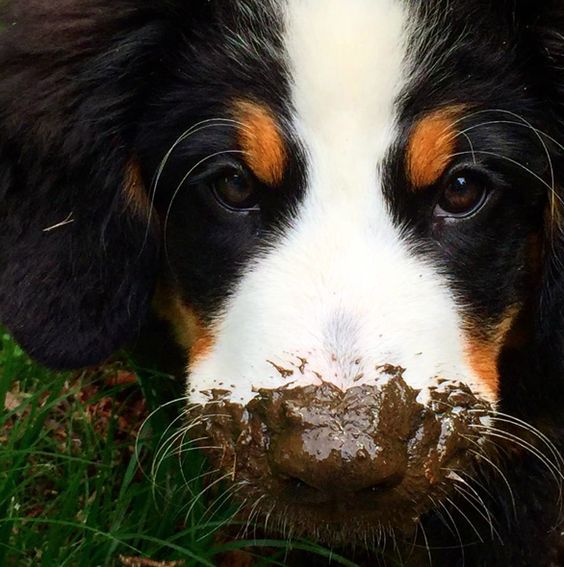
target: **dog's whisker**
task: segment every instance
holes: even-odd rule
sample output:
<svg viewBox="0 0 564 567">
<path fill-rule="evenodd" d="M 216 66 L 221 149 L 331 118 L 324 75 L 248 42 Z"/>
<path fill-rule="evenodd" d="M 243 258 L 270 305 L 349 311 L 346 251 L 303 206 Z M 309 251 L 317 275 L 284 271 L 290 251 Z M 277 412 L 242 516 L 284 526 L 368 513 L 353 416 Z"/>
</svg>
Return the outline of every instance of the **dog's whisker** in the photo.
<svg viewBox="0 0 564 567">
<path fill-rule="evenodd" d="M 211 535 L 220 531 L 226 526 L 230 524 L 237 516 L 246 504 L 246 499 L 239 504 L 239 505 L 231 514 L 211 530 L 205 533 L 197 539 L 198 542 L 203 541 L 210 537 Z"/>
<path fill-rule="evenodd" d="M 491 513 L 481 497 L 467 484 L 462 485 L 458 484 L 454 484 L 454 490 L 474 508 L 478 514 L 489 526 L 492 539 L 497 538 L 502 546 L 503 544 L 503 540 L 497 528 L 495 527 L 493 518 Z"/>
<path fill-rule="evenodd" d="M 151 478 L 149 474 L 145 470 L 141 462 L 140 451 L 140 438 L 146 426 L 157 413 L 172 405 L 184 402 L 189 399 L 185 396 L 184 396 L 167 402 L 161 405 L 150 413 L 142 422 L 135 437 L 134 450 L 134 454 L 140 470 L 143 476 L 147 479 Z"/>
<path fill-rule="evenodd" d="M 171 438 L 167 436 L 171 430 L 175 427 L 178 422 L 184 419 L 184 414 L 181 412 L 178 416 L 173 419 L 165 429 L 160 436 L 158 444 L 158 449 L 154 457 L 154 461 L 158 460 L 161 452 L 168 441 Z M 172 436 L 176 435 L 177 432 L 173 432 Z M 153 470 L 150 472 L 153 474 Z"/>
<path fill-rule="evenodd" d="M 460 469 L 445 469 L 457 475 L 457 480 L 467 486 L 474 491 L 476 490 L 470 485 L 475 485 L 479 490 L 484 492 L 488 497 L 490 501 L 494 501 L 497 498 L 491 492 L 479 479 L 465 471 Z"/>
<path fill-rule="evenodd" d="M 484 544 L 485 542 L 477 527 L 458 505 L 449 496 L 445 496 L 445 501 L 455 509 L 458 513 L 467 523 L 475 533 L 480 543 Z"/>
<path fill-rule="evenodd" d="M 433 562 L 430 544 L 429 541 L 423 522 L 419 521 L 419 523 L 422 535 L 424 540 L 429 562 L 429 567 L 433 567 Z"/>
<path fill-rule="evenodd" d="M 452 536 L 456 536 L 456 533 L 449 522 L 447 522 L 440 508 L 441 501 L 436 501 L 431 495 L 427 495 L 427 499 L 431 502 L 434 514 L 438 516 L 441 522 L 449 532 Z"/>
<path fill-rule="evenodd" d="M 461 555 L 461 567 L 465 567 L 465 550 L 466 546 L 463 541 L 461 533 L 457 523 L 446 505 L 441 501 L 438 502 L 439 506 L 445 513 L 449 519 L 460 545 Z"/>
<path fill-rule="evenodd" d="M 223 474 L 213 481 L 207 486 L 200 491 L 194 498 L 187 511 L 185 516 L 186 520 L 191 516 L 194 509 L 202 497 L 216 486 L 230 477 L 230 474 Z"/>
<path fill-rule="evenodd" d="M 197 498 L 199 493 L 194 492 L 191 486 L 201 481 L 203 481 L 209 478 L 211 478 L 219 474 L 222 471 L 218 468 L 208 470 L 186 480 L 185 488 L 187 488 L 190 493 L 190 498 L 188 502 L 180 508 L 180 512 L 189 507 L 192 503 L 194 498 Z"/>
<path fill-rule="evenodd" d="M 234 495 L 241 491 L 245 487 L 245 483 L 234 483 L 226 488 L 225 490 L 212 500 L 201 515 L 199 520 L 203 523 L 206 523 L 207 519 L 212 519 L 217 511 L 220 511 L 222 506 L 227 502 L 232 499 Z"/>
<path fill-rule="evenodd" d="M 181 430 L 174 432 L 159 449 L 159 450 L 153 461 L 151 468 L 151 484 L 153 497 L 156 502 L 156 492 L 158 487 L 158 476 L 162 465 L 164 461 L 169 455 L 169 453 L 176 442 L 183 434 L 182 428 Z"/>
<path fill-rule="evenodd" d="M 519 437 L 504 430 L 498 428 L 494 428 L 490 426 L 482 426 L 474 423 L 471 427 L 481 430 L 487 435 L 511 442 L 520 447 L 534 456 L 544 465 L 551 474 L 556 482 L 561 485 L 564 476 L 560 467 L 559 467 L 548 457 L 541 451 L 533 445 Z"/>
<path fill-rule="evenodd" d="M 153 179 L 149 193 L 149 201 L 150 205 L 145 235 L 141 249 L 141 253 L 148 242 L 153 216 L 154 203 L 162 176 L 167 165 L 172 155 L 179 145 L 184 142 L 192 136 L 208 128 L 227 127 L 242 127 L 240 123 L 232 119 L 226 118 L 209 118 L 211 119 L 202 120 L 191 126 L 178 137 L 165 154 L 160 162 Z"/>
<path fill-rule="evenodd" d="M 175 431 L 170 435 L 161 443 L 153 460 L 153 465 L 151 471 L 152 478 L 155 478 L 162 463 L 167 456 L 171 456 L 173 447 L 178 444 L 178 441 L 184 440 L 191 430 L 197 427 L 201 424 L 201 420 L 196 419 Z M 173 423 L 184 417 L 182 415 L 175 419 Z M 167 430 L 170 430 L 170 426 Z"/>
<path fill-rule="evenodd" d="M 466 151 L 457 152 L 450 154 L 450 158 L 458 157 L 466 155 L 484 155 L 494 157 L 511 163 L 522 169 L 536 179 L 550 191 L 553 196 L 557 199 L 560 205 L 564 205 L 564 199 L 558 195 L 545 179 L 544 179 L 537 173 L 523 164 L 509 157 L 493 152 L 482 150 L 474 150 L 472 152 Z"/>
<path fill-rule="evenodd" d="M 512 486 L 503 470 L 490 458 L 483 454 L 483 452 L 470 450 L 470 453 L 477 457 L 479 460 L 483 461 L 495 470 L 500 477 L 504 483 L 508 491 L 511 502 L 512 509 L 513 513 L 513 518 L 517 518 L 517 510 L 516 501 Z"/>
<path fill-rule="evenodd" d="M 216 445 L 204 445 L 200 446 L 184 447 L 177 450 L 168 456 L 172 456 L 181 457 L 193 452 L 198 451 L 207 451 L 222 450 L 223 447 Z"/>
<path fill-rule="evenodd" d="M 166 211 L 163 229 L 163 243 L 165 252 L 165 256 L 169 265 L 174 273 L 174 270 L 170 262 L 170 257 L 167 239 L 169 221 L 175 201 L 186 182 L 197 169 L 207 162 L 217 157 L 224 155 L 241 155 L 245 153 L 241 150 L 232 149 L 215 152 L 199 160 L 196 164 L 192 166 L 179 183 L 173 193 Z"/>
<path fill-rule="evenodd" d="M 514 426 L 524 430 L 538 439 L 547 447 L 554 459 L 561 467 L 564 466 L 564 458 L 555 445 L 544 433 L 532 425 L 511 415 L 497 411 L 492 415 L 494 421 Z"/>
</svg>

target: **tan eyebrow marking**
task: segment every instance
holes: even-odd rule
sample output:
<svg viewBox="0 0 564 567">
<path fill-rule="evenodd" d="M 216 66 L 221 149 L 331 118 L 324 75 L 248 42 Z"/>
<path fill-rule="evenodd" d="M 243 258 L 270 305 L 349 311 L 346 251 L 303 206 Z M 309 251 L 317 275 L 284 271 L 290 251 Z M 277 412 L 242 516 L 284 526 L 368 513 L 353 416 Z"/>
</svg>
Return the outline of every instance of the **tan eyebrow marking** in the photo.
<svg viewBox="0 0 564 567">
<path fill-rule="evenodd" d="M 279 184 L 283 178 L 287 155 L 285 145 L 278 126 L 269 109 L 257 103 L 248 101 L 237 101 L 235 105 L 235 117 L 241 124 L 238 131 L 238 140 L 245 157 L 247 163 L 259 180 L 268 184 Z"/>
<path fill-rule="evenodd" d="M 455 148 L 457 134 L 456 121 L 463 109 L 460 105 L 441 109 L 429 114 L 418 121 L 411 132 L 407 150 L 407 175 L 415 190 L 430 186 L 437 182 L 443 174 L 448 165 Z"/>
</svg>

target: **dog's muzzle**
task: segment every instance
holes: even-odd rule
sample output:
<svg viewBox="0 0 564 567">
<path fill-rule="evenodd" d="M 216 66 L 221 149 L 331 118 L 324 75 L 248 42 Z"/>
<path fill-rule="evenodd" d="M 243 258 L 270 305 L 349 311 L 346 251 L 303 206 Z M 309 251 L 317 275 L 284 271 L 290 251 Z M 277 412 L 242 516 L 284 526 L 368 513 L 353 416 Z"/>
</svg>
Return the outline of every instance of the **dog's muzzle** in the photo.
<svg viewBox="0 0 564 567">
<path fill-rule="evenodd" d="M 219 447 L 207 452 L 212 463 L 224 472 L 231 472 L 230 480 L 241 485 L 241 493 L 251 507 L 260 497 L 263 508 L 271 514 L 281 510 L 299 528 L 306 532 L 320 525 L 341 530 L 349 524 L 382 525 L 409 530 L 437 499 L 443 498 L 458 471 L 468 471 L 473 465 L 478 428 L 483 426 L 491 412 L 491 406 L 474 396 L 467 386 L 459 383 L 440 381 L 428 393 L 424 402 L 418 401 L 419 392 L 408 386 L 403 379 L 401 369 L 388 369 L 372 386 L 354 387 L 344 392 L 329 383 L 292 389 L 263 390 L 245 407 L 229 401 L 225 392 L 213 392 L 214 400 L 196 410 L 199 425 L 196 429 L 199 438 L 206 438 L 205 445 Z"/>
</svg>

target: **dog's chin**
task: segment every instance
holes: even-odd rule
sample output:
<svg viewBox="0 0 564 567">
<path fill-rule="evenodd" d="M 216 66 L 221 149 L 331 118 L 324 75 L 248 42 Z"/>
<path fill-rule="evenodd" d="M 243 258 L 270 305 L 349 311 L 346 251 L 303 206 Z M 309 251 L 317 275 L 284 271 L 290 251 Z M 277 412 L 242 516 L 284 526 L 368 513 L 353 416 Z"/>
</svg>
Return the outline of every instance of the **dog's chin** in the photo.
<svg viewBox="0 0 564 567">
<path fill-rule="evenodd" d="M 340 499 L 322 503 L 298 502 L 293 499 L 277 498 L 257 491 L 253 493 L 259 498 L 250 498 L 238 515 L 237 520 L 251 533 L 256 533 L 257 529 L 271 536 L 308 539 L 332 547 L 343 548 L 382 549 L 388 536 L 398 540 L 412 541 L 419 521 L 411 506 L 406 505 L 404 509 L 386 507 L 375 499 L 352 497 L 348 500 Z M 256 507 L 252 502 L 259 502 L 260 497 L 260 502 Z"/>
<path fill-rule="evenodd" d="M 238 492 L 237 497 L 242 503 L 242 507 L 237 515 L 237 520 L 249 529 L 265 531 L 269 534 L 284 537 L 303 537 L 330 546 L 381 549 L 387 536 L 408 541 L 412 540 L 422 515 L 431 510 L 431 500 L 422 499 L 417 503 L 406 500 L 399 506 L 395 495 L 367 494 L 337 494 L 330 496 L 313 493 L 309 488 L 301 486 L 278 486 L 266 493 L 262 487 L 247 485 L 245 490 Z"/>
<path fill-rule="evenodd" d="M 226 473 L 240 502 L 242 520 L 265 526 L 266 530 L 287 535 L 312 537 L 318 541 L 333 545 L 378 544 L 382 535 L 391 532 L 408 536 L 417 528 L 421 518 L 454 493 L 456 483 L 463 481 L 462 475 L 471 475 L 481 452 L 487 451 L 479 433 L 491 412 L 491 405 L 477 397 L 462 383 L 441 382 L 431 390 L 425 403 L 418 401 L 418 392 L 407 385 L 399 372 L 383 384 L 353 388 L 344 393 L 329 384 L 302 388 L 263 391 L 246 406 L 233 403 L 222 393 L 215 393 L 215 400 L 195 410 L 193 431 L 206 447 L 219 447 L 206 453 L 215 468 Z"/>
</svg>

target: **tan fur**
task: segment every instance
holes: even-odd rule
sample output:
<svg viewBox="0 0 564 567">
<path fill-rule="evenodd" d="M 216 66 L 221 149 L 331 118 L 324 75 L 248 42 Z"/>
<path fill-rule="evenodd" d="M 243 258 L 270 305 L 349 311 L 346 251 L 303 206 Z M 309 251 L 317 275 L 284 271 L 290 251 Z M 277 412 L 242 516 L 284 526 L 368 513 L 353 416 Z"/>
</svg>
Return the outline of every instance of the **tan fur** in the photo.
<svg viewBox="0 0 564 567">
<path fill-rule="evenodd" d="M 457 133 L 455 126 L 455 122 L 461 111 L 461 107 L 451 107 L 439 110 L 426 116 L 417 122 L 411 133 L 407 151 L 407 173 L 410 181 L 415 189 L 421 189 L 434 184 L 440 179 L 446 169 L 455 150 L 456 137 Z"/>
<path fill-rule="evenodd" d="M 283 177 L 287 157 L 285 145 L 277 125 L 269 110 L 265 107 L 249 101 L 238 101 L 235 106 L 234 114 L 237 121 L 241 123 L 238 133 L 238 140 L 248 165 L 259 180 L 270 185 L 274 185 L 280 182 Z"/>
<path fill-rule="evenodd" d="M 132 211 L 135 215 L 144 218 L 149 218 L 151 210 L 151 204 L 147 194 L 143 183 L 139 164 L 136 159 L 132 159 L 128 162 L 123 190 L 128 210 Z"/>
<path fill-rule="evenodd" d="M 499 395 L 500 379 L 498 364 L 498 359 L 503 348 L 517 318 L 520 310 L 518 306 L 512 306 L 507 311 L 505 315 L 494 329 L 485 330 L 477 323 L 473 323 L 468 334 L 466 353 L 471 368 L 477 375 L 487 390 L 497 399 Z"/>
</svg>

